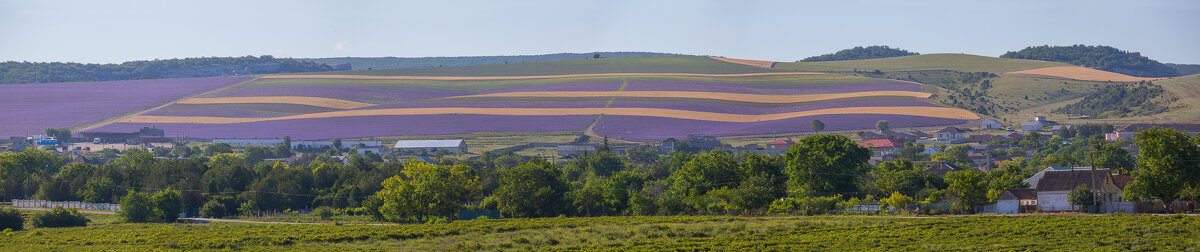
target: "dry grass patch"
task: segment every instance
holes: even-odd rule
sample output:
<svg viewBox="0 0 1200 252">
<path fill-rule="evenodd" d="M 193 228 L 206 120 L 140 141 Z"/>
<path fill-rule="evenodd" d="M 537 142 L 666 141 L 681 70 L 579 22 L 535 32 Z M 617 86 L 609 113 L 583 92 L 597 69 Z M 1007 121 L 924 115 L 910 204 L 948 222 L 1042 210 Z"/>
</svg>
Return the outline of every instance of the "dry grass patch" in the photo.
<svg viewBox="0 0 1200 252">
<path fill-rule="evenodd" d="M 256 96 L 254 97 L 230 97 L 208 98 L 191 98 L 178 102 L 178 104 L 235 104 L 258 103 L 285 104 L 295 104 L 342 109 L 352 109 L 370 106 L 374 106 L 376 104 L 365 103 L 339 99 L 315 97 L 291 96 Z"/>
<path fill-rule="evenodd" d="M 738 59 L 719 57 L 708 57 L 715 60 L 731 63 L 746 65 L 765 68 L 773 68 L 776 63 L 772 61 L 752 60 L 742 59 Z"/>
<path fill-rule="evenodd" d="M 711 92 L 673 91 L 557 91 L 553 92 L 525 92 L 497 93 L 450 97 L 448 98 L 498 97 L 547 98 L 574 98 L 607 97 L 654 98 L 680 98 L 721 100 L 759 103 L 796 103 L 838 99 L 881 96 L 896 97 L 930 98 L 930 93 L 907 91 L 875 91 L 823 94 L 799 95 L 769 95 Z"/>
<path fill-rule="evenodd" d="M 670 109 L 648 108 L 411 108 L 355 110 L 328 112 L 269 118 L 192 117 L 182 116 L 133 116 L 121 121 L 132 123 L 178 123 L 201 124 L 222 124 L 301 119 L 307 119 L 364 116 L 432 115 L 455 114 L 490 115 L 535 116 L 600 115 L 617 115 L 658 117 L 722 122 L 755 122 L 777 120 L 797 117 L 836 114 L 888 114 L 971 120 L 979 119 L 978 115 L 968 111 L 956 108 L 938 107 L 901 106 L 897 107 L 858 107 L 836 108 L 776 114 L 753 115 L 718 113 Z"/>
<path fill-rule="evenodd" d="M 1163 78 L 1149 78 L 1137 77 L 1111 72 L 1076 66 L 1061 66 L 1057 67 L 1049 67 L 1026 70 L 1009 72 L 1011 74 L 1024 74 L 1048 76 L 1079 80 L 1098 81 L 1133 82 L 1158 80 Z"/>
</svg>

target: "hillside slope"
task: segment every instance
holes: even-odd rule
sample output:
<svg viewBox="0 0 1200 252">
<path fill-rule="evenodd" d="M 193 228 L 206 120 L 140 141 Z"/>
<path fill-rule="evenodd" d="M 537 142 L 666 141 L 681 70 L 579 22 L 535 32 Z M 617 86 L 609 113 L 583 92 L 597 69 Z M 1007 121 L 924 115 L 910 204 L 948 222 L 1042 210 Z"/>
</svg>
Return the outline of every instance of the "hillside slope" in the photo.
<svg viewBox="0 0 1200 252">
<path fill-rule="evenodd" d="M 981 72 L 1000 73 L 1038 68 L 1060 66 L 1068 66 L 1070 64 L 1031 60 L 1003 59 L 992 57 L 964 54 L 926 54 L 920 55 L 861 60 L 814 62 L 781 62 L 776 64 L 776 68 L 782 70 L 805 71 L 841 72 L 863 71 L 867 72 L 877 70 L 886 71 L 949 70 L 963 72 Z"/>
<path fill-rule="evenodd" d="M 433 57 L 354 57 L 320 58 L 299 59 L 328 65 L 351 64 L 353 70 L 422 68 L 468 66 L 503 64 L 551 61 L 578 59 L 590 59 L 596 56 L 603 58 L 647 57 L 662 56 L 685 56 L 679 54 L 644 52 L 592 52 L 588 53 L 565 53 L 533 55 L 495 56 Z"/>
<path fill-rule="evenodd" d="M 667 56 L 661 57 L 612 58 L 567 60 L 525 63 L 454 67 L 423 68 L 334 72 L 318 73 L 322 74 L 342 74 L 388 76 L 516 76 L 539 75 L 587 74 L 602 73 L 690 73 L 727 74 L 769 72 L 774 70 L 719 61 L 705 57 L 693 56 Z"/>
</svg>

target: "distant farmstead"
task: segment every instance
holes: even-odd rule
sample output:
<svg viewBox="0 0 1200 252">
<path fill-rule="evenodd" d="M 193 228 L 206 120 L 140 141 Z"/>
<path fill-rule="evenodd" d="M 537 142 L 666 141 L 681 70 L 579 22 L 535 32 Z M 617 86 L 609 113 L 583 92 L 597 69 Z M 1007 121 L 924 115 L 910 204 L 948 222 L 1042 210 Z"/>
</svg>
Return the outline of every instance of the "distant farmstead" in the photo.
<svg viewBox="0 0 1200 252">
<path fill-rule="evenodd" d="M 398 151 L 410 150 L 411 151 L 425 151 L 432 152 L 440 150 L 444 150 L 456 153 L 464 153 L 468 151 L 467 146 L 464 139 L 454 139 L 450 140 L 400 140 L 395 144 L 394 149 Z"/>
<path fill-rule="evenodd" d="M 145 127 L 136 132 L 81 132 L 80 136 L 86 140 L 98 143 L 119 143 L 136 144 L 162 142 L 165 141 L 165 132 L 161 129 Z"/>
</svg>

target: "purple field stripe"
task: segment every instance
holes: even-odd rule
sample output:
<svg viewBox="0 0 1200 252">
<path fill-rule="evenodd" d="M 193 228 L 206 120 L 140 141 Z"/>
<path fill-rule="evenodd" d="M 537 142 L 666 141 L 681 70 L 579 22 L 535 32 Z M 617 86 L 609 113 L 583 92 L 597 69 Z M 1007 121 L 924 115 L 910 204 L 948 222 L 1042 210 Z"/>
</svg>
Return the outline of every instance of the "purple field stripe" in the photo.
<svg viewBox="0 0 1200 252">
<path fill-rule="evenodd" d="M 753 94 L 768 94 L 787 95 L 840 93 L 874 91 L 920 91 L 919 85 L 911 83 L 897 82 L 885 82 L 873 84 L 855 84 L 811 86 L 759 86 L 724 84 L 702 83 L 667 82 L 631 82 L 626 86 L 625 91 L 684 91 L 707 92 L 719 92 Z"/>
<path fill-rule="evenodd" d="M 548 85 L 530 86 L 509 88 L 493 90 L 481 93 L 483 94 L 496 93 L 527 92 L 538 92 L 561 91 L 617 91 L 623 83 L 619 82 L 592 82 L 590 83 L 555 84 Z"/>
<path fill-rule="evenodd" d="M 606 102 L 602 101 L 575 101 L 569 102 L 547 101 L 470 101 L 463 102 L 446 101 L 439 101 L 435 102 L 409 102 L 394 104 L 385 104 L 354 109 L 356 110 L 379 109 L 402 108 L 434 108 L 457 107 L 482 108 L 603 108 Z"/>
<path fill-rule="evenodd" d="M 736 114 L 753 114 L 757 115 L 766 114 L 773 114 L 795 112 L 846 107 L 872 107 L 895 106 L 918 106 L 937 107 L 937 105 L 930 104 L 926 102 L 917 100 L 883 100 L 881 101 L 858 101 L 836 102 L 806 105 L 787 105 L 765 104 L 755 107 L 736 105 L 732 103 L 708 102 L 701 101 L 691 102 L 651 102 L 617 101 L 610 106 L 612 108 L 659 108 L 719 113 Z"/>
<path fill-rule="evenodd" d="M 421 100 L 445 97 L 467 95 L 472 94 L 467 92 L 421 89 L 400 89 L 332 86 L 314 86 L 310 87 L 249 87 L 226 90 L 206 97 L 234 97 L 257 96 L 300 96 L 330 98 L 372 103 L 386 103 Z"/>
<path fill-rule="evenodd" d="M 212 78 L 191 78 L 115 81 L 20 84 L 10 84 L 0 85 L 0 137 L 44 134 L 46 128 L 71 128 L 146 109 L 184 97 L 244 81 L 251 77 L 216 77 Z"/>
<path fill-rule="evenodd" d="M 872 129 L 878 120 L 888 120 L 892 128 L 936 126 L 962 124 L 965 120 L 899 115 L 873 114 L 860 114 L 858 115 L 819 115 L 750 123 L 721 122 L 638 116 L 604 116 L 594 129 L 597 134 L 617 139 L 633 141 L 656 141 L 671 137 L 680 139 L 689 134 L 704 134 L 714 136 L 722 136 L 798 132 L 810 132 L 811 121 L 815 119 L 826 123 L 826 131 L 841 130 Z"/>
<path fill-rule="evenodd" d="M 594 120 L 596 116 L 509 116 L 487 115 L 418 115 L 414 116 L 373 116 L 306 119 L 230 124 L 157 124 L 135 123 L 115 123 L 98 129 L 98 131 L 135 131 L 146 125 L 163 129 L 168 137 L 211 138 L 268 138 L 288 136 L 299 139 L 359 138 L 385 136 L 462 134 L 487 131 L 582 131 Z"/>
</svg>

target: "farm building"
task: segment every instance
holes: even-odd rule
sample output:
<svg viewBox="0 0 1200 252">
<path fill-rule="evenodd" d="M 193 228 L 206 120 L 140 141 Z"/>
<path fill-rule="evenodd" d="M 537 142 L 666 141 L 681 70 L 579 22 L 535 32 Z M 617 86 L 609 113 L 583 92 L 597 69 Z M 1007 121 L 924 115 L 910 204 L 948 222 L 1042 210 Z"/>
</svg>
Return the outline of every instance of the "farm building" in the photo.
<svg viewBox="0 0 1200 252">
<path fill-rule="evenodd" d="M 985 206 L 978 212 L 995 213 L 1029 213 L 1037 211 L 1038 203 L 1037 193 L 1033 190 L 1028 188 L 1012 188 L 1005 191 L 994 203 Z"/>
<path fill-rule="evenodd" d="M 398 140 L 393 148 L 398 151 L 406 150 L 411 151 L 418 151 L 422 150 L 432 152 L 440 150 L 444 150 L 456 153 L 464 153 L 468 151 L 467 146 L 464 139 L 453 139 L 449 140 Z"/>
<path fill-rule="evenodd" d="M 120 143 L 135 144 L 161 142 L 165 141 L 165 132 L 161 129 L 145 127 L 136 132 L 83 132 L 79 133 L 82 138 L 89 141 L 94 141 L 98 139 L 102 143 Z"/>
<path fill-rule="evenodd" d="M 980 125 L 981 130 L 982 129 L 1002 129 L 1004 128 L 1003 124 L 999 121 L 994 119 L 983 119 Z"/>
<path fill-rule="evenodd" d="M 578 156 L 589 152 L 593 152 L 597 151 L 600 147 L 596 144 L 586 143 L 574 143 L 570 144 L 557 144 L 557 155 L 561 157 Z"/>
<path fill-rule="evenodd" d="M 794 142 L 789 139 L 779 139 L 774 141 L 767 143 L 766 149 L 769 150 L 777 150 L 785 152 L 793 145 L 796 143 Z"/>
<path fill-rule="evenodd" d="M 233 146 L 275 146 L 284 143 L 284 139 L 280 138 L 217 138 L 212 140 L 212 144 L 224 143 Z M 333 147 L 333 140 L 292 140 L 290 148 L 299 150 L 308 149 L 318 149 L 326 146 Z M 382 141 L 372 140 L 345 140 L 341 142 L 343 148 L 372 148 L 383 147 Z"/>
<path fill-rule="evenodd" d="M 1041 122 L 1036 121 L 1033 121 L 1029 122 L 1022 122 L 1021 125 L 1021 130 L 1024 131 L 1041 131 L 1044 127 L 1043 123 Z"/>
</svg>

